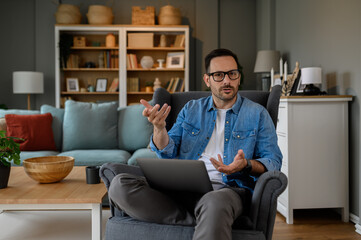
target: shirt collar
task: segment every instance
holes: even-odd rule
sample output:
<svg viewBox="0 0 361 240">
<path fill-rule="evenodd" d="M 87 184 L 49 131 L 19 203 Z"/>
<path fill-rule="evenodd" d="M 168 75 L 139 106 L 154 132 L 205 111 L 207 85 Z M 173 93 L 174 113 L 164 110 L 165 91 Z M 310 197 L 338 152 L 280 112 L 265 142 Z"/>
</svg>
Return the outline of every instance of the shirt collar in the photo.
<svg viewBox="0 0 361 240">
<path fill-rule="evenodd" d="M 234 104 L 231 109 L 234 112 L 232 113 L 238 114 L 239 111 L 242 103 L 243 102 L 243 98 L 241 97 L 239 93 L 237 93 L 237 99 L 235 103 Z M 213 98 L 212 94 L 209 98 L 208 106 L 207 107 L 207 111 L 215 110 L 217 109 L 214 105 Z"/>
</svg>

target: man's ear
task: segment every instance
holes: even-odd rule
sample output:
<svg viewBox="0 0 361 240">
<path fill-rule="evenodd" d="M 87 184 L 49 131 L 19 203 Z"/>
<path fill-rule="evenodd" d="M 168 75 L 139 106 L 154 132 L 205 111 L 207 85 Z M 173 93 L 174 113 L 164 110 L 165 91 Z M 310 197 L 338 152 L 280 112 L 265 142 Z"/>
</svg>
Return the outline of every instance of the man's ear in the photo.
<svg viewBox="0 0 361 240">
<path fill-rule="evenodd" d="M 206 74 L 204 74 L 203 79 L 207 87 L 210 87 L 209 80 L 209 76 Z"/>
</svg>

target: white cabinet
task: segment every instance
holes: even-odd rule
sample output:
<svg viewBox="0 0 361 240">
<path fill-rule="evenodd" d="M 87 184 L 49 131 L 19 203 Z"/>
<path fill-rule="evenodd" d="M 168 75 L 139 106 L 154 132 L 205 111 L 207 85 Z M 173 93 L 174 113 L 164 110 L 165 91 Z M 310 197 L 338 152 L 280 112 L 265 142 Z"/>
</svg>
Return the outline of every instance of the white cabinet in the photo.
<svg viewBox="0 0 361 240">
<path fill-rule="evenodd" d="M 185 84 L 181 91 L 189 91 L 189 26 L 182 25 L 176 26 L 159 26 L 109 25 L 105 26 L 97 25 L 87 25 L 56 25 L 55 28 L 55 97 L 56 107 L 61 107 L 64 100 L 70 98 L 79 101 L 118 101 L 120 107 L 139 102 L 140 97 L 150 101 L 153 93 L 144 91 L 146 86 L 154 82 L 155 78 L 159 79 L 164 88 L 172 78 Z M 61 63 L 60 40 L 62 36 L 68 38 L 85 39 L 85 46 L 75 46 L 74 44 L 66 49 L 74 56 L 74 61 L 66 66 Z M 167 67 L 159 69 L 157 59 L 162 59 L 166 60 L 168 53 L 175 53 L 183 53 L 184 59 L 184 63 L 183 67 L 175 68 Z M 106 89 L 109 89 L 114 79 L 119 79 L 119 92 L 101 91 L 88 92 L 86 89 L 90 85 L 96 85 L 97 79 L 107 79 L 107 84 Z M 138 42 L 140 41 L 150 43 L 150 45 L 143 47 L 129 46 L 128 34 L 151 34 L 153 38 L 146 40 L 138 38 Z M 144 69 L 138 65 L 143 56 L 151 56 L 155 63 L 151 68 Z M 116 47 L 106 47 L 105 42 L 108 34 L 114 34 L 116 41 Z M 77 89 L 81 90 L 70 91 L 67 87 L 67 79 L 75 79 L 78 83 Z M 130 91 L 127 85 L 128 78 L 136 78 L 137 82 L 137 90 Z M 130 69 L 127 65 L 127 59 L 129 54 L 136 56 L 136 63 L 134 68 Z M 161 46 L 160 39 L 162 36 L 167 39 L 166 44 Z M 176 44 L 176 39 L 182 39 L 182 44 Z M 104 65 L 99 63 L 99 58 L 103 59 Z M 184 38 L 177 38 L 177 36 L 184 36 Z M 166 62 L 162 65 L 166 67 Z"/>
<path fill-rule="evenodd" d="M 288 185 L 286 190 L 282 193 L 278 199 L 278 203 L 277 210 L 286 217 L 287 223 L 293 224 L 293 209 L 300 209 L 325 208 L 342 208 L 342 221 L 349 222 L 349 201 L 348 168 L 349 164 L 348 143 L 348 102 L 352 100 L 352 96 L 321 96 L 303 97 L 295 96 L 293 97 L 282 97 L 280 101 L 277 130 L 278 139 L 278 143 L 283 155 L 283 161 L 281 171 L 287 175 L 288 179 Z"/>
</svg>

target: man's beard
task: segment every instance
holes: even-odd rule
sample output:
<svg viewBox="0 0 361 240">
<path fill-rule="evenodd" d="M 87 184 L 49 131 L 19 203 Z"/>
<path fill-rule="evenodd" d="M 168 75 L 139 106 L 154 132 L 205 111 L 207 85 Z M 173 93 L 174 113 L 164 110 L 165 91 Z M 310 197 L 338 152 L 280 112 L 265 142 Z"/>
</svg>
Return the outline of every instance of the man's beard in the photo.
<svg viewBox="0 0 361 240">
<path fill-rule="evenodd" d="M 214 95 L 219 99 L 224 101 L 227 102 L 233 100 L 237 94 L 237 92 L 234 87 L 233 87 L 230 85 L 225 85 L 227 86 L 223 86 L 217 89 L 216 90 L 214 86 L 211 86 L 211 90 L 213 94 Z M 226 88 L 233 90 L 228 94 L 224 93 L 223 90 L 223 89 L 227 89 Z"/>
</svg>

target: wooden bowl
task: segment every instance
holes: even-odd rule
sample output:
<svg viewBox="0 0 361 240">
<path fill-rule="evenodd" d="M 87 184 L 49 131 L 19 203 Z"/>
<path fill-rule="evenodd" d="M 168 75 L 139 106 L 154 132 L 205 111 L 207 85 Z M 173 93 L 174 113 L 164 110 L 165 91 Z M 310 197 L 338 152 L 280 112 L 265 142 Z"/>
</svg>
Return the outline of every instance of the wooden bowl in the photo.
<svg viewBox="0 0 361 240">
<path fill-rule="evenodd" d="M 40 183 L 51 183 L 58 182 L 65 178 L 69 174 L 73 168 L 74 164 L 74 158 L 66 156 L 48 156 L 42 157 L 30 158 L 23 161 L 23 166 L 25 171 L 29 177 L 36 181 Z"/>
</svg>

